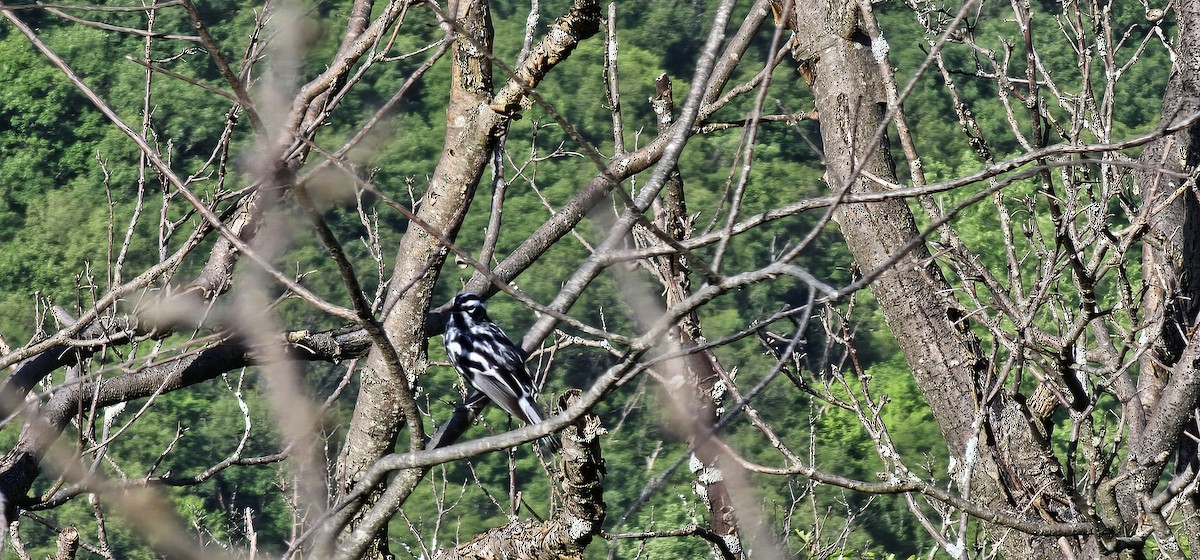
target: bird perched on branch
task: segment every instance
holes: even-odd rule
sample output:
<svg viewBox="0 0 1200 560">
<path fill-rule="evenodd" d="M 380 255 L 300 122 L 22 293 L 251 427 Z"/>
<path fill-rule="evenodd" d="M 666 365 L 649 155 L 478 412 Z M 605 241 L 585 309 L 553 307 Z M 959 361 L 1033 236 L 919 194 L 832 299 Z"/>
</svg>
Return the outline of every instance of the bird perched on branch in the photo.
<svg viewBox="0 0 1200 560">
<path fill-rule="evenodd" d="M 544 421 L 535 399 L 537 395 L 533 380 L 525 365 L 525 355 L 487 315 L 486 305 L 476 293 L 464 292 L 455 297 L 449 311 L 450 315 L 444 335 L 444 346 L 450 362 L 464 380 L 514 417 L 527 424 L 535 424 Z M 557 441 L 550 435 L 538 441 L 545 450 L 553 452 L 557 447 Z"/>
</svg>

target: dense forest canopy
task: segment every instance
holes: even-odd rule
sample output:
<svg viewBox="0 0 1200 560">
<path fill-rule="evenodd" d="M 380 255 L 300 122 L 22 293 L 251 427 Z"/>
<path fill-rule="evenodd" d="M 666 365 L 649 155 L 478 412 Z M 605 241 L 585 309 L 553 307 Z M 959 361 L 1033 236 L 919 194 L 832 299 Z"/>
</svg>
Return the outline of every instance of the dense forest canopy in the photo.
<svg viewBox="0 0 1200 560">
<path fill-rule="evenodd" d="M 6 557 L 625 558 L 1085 558 L 1189 557 L 1200 532 L 1197 301 L 1200 1 L 1151 2 L 658 1 L 602 4 L 591 0 L 234 2 L 0 3 L 0 433 Z M 523 350 L 548 421 L 527 427 L 484 398 L 452 368 L 441 345 L 453 296 L 466 290 L 483 296 L 490 316 Z M 560 451 L 528 443 L 551 434 Z"/>
</svg>

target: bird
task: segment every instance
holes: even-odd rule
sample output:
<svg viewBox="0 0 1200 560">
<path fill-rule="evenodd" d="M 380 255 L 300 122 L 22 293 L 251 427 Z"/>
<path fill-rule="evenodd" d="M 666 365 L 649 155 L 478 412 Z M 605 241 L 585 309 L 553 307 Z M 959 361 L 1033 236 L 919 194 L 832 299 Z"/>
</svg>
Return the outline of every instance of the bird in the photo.
<svg viewBox="0 0 1200 560">
<path fill-rule="evenodd" d="M 526 355 L 488 315 L 485 302 L 474 292 L 462 292 L 455 296 L 449 308 L 449 315 L 444 336 L 444 347 L 450 363 L 468 385 L 481 392 L 510 415 L 529 425 L 540 423 L 543 418 L 536 401 L 537 393 L 533 379 L 525 364 Z M 557 449 L 557 441 L 549 435 L 538 442 L 544 450 L 553 451 Z"/>
</svg>

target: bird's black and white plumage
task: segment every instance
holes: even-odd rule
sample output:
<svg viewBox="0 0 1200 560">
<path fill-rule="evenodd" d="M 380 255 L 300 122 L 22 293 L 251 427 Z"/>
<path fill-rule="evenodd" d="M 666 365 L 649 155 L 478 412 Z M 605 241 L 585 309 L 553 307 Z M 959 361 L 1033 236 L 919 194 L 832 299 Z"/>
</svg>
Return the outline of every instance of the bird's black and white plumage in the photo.
<svg viewBox="0 0 1200 560">
<path fill-rule="evenodd" d="M 528 424 L 536 424 L 543 420 L 535 400 L 537 394 L 532 377 L 525 367 L 525 355 L 487 315 L 485 302 L 475 293 L 465 292 L 455 297 L 449 311 L 450 315 L 444 335 L 444 346 L 450 362 L 467 383 L 484 394 L 511 415 Z"/>
</svg>

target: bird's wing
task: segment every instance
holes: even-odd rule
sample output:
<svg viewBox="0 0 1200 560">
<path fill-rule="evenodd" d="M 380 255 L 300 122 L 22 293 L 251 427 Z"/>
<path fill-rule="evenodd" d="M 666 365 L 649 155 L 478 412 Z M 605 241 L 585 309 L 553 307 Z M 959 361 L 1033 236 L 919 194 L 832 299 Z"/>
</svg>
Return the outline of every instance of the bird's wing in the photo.
<svg viewBox="0 0 1200 560">
<path fill-rule="evenodd" d="M 543 421 L 540 414 L 532 400 L 532 391 L 527 387 L 522 387 L 511 382 L 516 378 L 494 368 L 479 370 L 472 379 L 472 384 L 508 413 L 529 425 Z"/>
<path fill-rule="evenodd" d="M 467 381 L 507 412 L 526 423 L 536 423 L 541 421 L 541 415 L 532 399 L 536 392 L 532 378 L 525 366 L 525 355 L 505 334 L 502 329 L 492 322 L 474 324 L 469 342 L 460 338 L 451 343 L 457 345 L 453 352 L 448 352 L 456 367 L 467 376 Z"/>
</svg>

